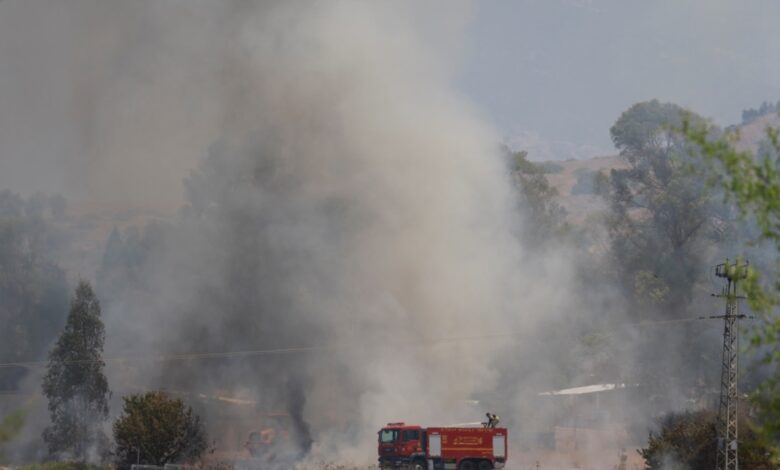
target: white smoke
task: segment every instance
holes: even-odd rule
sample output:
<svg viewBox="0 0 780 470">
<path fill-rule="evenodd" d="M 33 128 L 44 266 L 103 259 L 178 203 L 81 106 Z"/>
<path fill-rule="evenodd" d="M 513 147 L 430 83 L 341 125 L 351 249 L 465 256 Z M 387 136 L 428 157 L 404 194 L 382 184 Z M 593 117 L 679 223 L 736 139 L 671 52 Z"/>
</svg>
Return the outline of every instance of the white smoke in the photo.
<svg viewBox="0 0 780 470">
<path fill-rule="evenodd" d="M 300 406 L 320 455 L 371 461 L 375 429 L 389 421 L 405 420 L 439 425 L 476 418 L 460 411 L 465 400 L 497 387 L 497 361 L 508 348 L 480 336 L 529 331 L 527 326 L 566 300 L 549 298 L 566 281 L 566 263 L 524 266 L 516 231 L 515 197 L 494 130 L 482 124 L 449 86 L 452 62 L 443 62 L 416 28 L 429 24 L 412 4 L 296 1 L 244 7 L 227 26 L 235 35 L 223 91 L 227 120 L 218 143 L 185 184 L 188 205 L 176 227 L 169 234 L 165 251 L 144 272 L 147 294 L 128 300 L 108 315 L 128 326 L 113 335 L 137 338 L 168 350 L 230 350 L 316 346 L 328 348 L 325 353 L 264 359 L 260 366 L 234 364 L 203 374 L 203 365 L 165 368 L 166 383 L 205 387 L 253 390 L 262 399 Z M 290 388 L 303 390 L 302 403 L 290 404 Z M 447 11 L 462 7 L 448 2 Z"/>
<path fill-rule="evenodd" d="M 121 393 L 144 387 L 251 396 L 266 407 L 285 407 L 304 421 L 314 442 L 313 458 L 345 458 L 361 463 L 375 459 L 374 432 L 386 422 L 404 420 L 432 426 L 473 420 L 490 410 L 510 416 L 522 400 L 515 388 L 524 377 L 499 375 L 534 367 L 512 344 L 516 336 L 532 337 L 539 318 L 560 319 L 573 308 L 565 292 L 573 277 L 565 251 L 543 260 L 524 251 L 517 238 L 516 199 L 496 132 L 482 122 L 451 86 L 471 4 L 464 2 L 324 2 L 293 0 L 270 2 L 135 2 L 112 5 L 84 0 L 54 11 L 3 4 L 4 12 L 43 17 L 50 26 L 33 40 L 70 59 L 54 77 L 74 93 L 52 111 L 69 119 L 58 125 L 69 144 L 52 167 L 65 170 L 61 186 L 83 204 L 109 209 L 142 206 L 166 209 L 181 204 L 181 179 L 192 169 L 184 184 L 184 208 L 122 292 L 104 300 L 107 334 L 106 355 L 253 350 L 315 346 L 307 353 L 213 362 L 163 363 L 153 367 L 109 361 L 107 369 L 112 387 Z M 495 395 L 502 386 L 503 410 L 464 409 L 466 400 Z M 57 139 L 43 135 L 41 149 L 49 155 Z M 22 114 L 20 128 L 33 127 L 34 114 Z"/>
</svg>

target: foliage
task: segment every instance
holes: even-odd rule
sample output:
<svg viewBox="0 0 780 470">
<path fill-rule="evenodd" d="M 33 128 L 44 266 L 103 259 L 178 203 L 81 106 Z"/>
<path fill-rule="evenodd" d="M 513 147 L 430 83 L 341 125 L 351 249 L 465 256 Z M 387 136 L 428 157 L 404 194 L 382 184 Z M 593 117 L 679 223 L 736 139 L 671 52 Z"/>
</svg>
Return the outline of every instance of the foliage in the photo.
<svg viewBox="0 0 780 470">
<path fill-rule="evenodd" d="M 199 417 L 179 399 L 172 398 L 163 392 L 150 392 L 124 397 L 124 412 L 114 423 L 113 430 L 116 447 L 117 465 L 128 466 L 139 459 L 142 464 L 164 465 L 171 462 L 196 459 L 206 450 L 206 436 Z"/>
<path fill-rule="evenodd" d="M 756 152 L 737 150 L 734 144 L 739 138 L 738 134 L 729 134 L 713 140 L 709 125 L 688 121 L 682 125 L 682 134 L 698 147 L 714 168 L 717 181 L 745 215 L 754 219 L 759 229 L 761 238 L 775 244 L 776 252 L 780 252 L 780 136 L 777 129 L 767 128 L 767 140 Z M 748 299 L 754 311 L 762 316 L 762 326 L 756 330 L 752 340 L 753 346 L 768 351 L 765 361 L 775 369 L 780 363 L 780 318 L 773 309 L 780 303 L 780 281 L 777 276 L 780 266 L 776 266 L 774 274 L 770 272 L 773 283 L 761 278 L 755 268 L 749 271 L 747 280 L 743 283 Z M 776 375 L 764 383 L 755 396 L 761 418 L 762 429 L 767 439 L 775 444 L 775 451 L 780 454 L 780 381 Z"/>
<path fill-rule="evenodd" d="M 111 466 L 106 466 L 90 465 L 82 462 L 66 461 L 61 462 L 50 462 L 20 467 L 16 470 L 110 470 Z"/>
<path fill-rule="evenodd" d="M 645 460 L 648 470 L 709 470 L 716 467 L 715 463 L 717 447 L 717 415 L 711 411 L 697 411 L 695 412 L 671 413 L 660 419 L 660 432 L 650 434 L 648 446 L 639 452 Z M 773 462 L 767 448 L 762 442 L 759 435 L 753 430 L 750 422 L 744 414 L 740 416 L 740 450 L 739 457 L 741 466 L 755 470 L 768 470 L 778 468 Z"/>
<path fill-rule="evenodd" d="M 518 190 L 520 207 L 527 218 L 523 228 L 524 235 L 532 242 L 538 242 L 549 240 L 551 236 L 563 234 L 568 228 L 565 218 L 567 212 L 557 201 L 558 191 L 550 185 L 541 168 L 536 164 L 528 160 L 526 151 L 511 152 L 507 151 L 512 163 L 514 182 Z"/>
<path fill-rule="evenodd" d="M 64 272 L 54 261 L 60 238 L 48 221 L 49 214 L 47 210 L 49 198 L 39 193 L 26 199 L 9 191 L 0 191 L 0 323 L 4 326 L 0 330 L 0 356 L 9 361 L 28 361 L 41 359 L 62 325 L 67 312 L 67 286 Z M 15 389 L 26 370 L 0 370 L 0 388 L 4 390 Z"/>
<path fill-rule="evenodd" d="M 763 102 L 758 109 L 751 108 L 742 111 L 742 124 L 748 124 L 752 122 L 758 118 L 780 110 L 780 101 L 774 104 L 767 102 Z"/>
<path fill-rule="evenodd" d="M 625 169 L 614 169 L 610 171 L 609 188 L 603 188 L 603 182 L 596 182 L 610 206 L 610 214 L 607 221 L 610 237 L 610 249 L 620 281 L 630 296 L 637 312 L 662 310 L 673 315 L 682 313 L 691 300 L 691 291 L 696 281 L 701 264 L 701 251 L 696 247 L 712 214 L 704 179 L 695 170 L 696 160 L 691 158 L 688 143 L 673 131 L 680 125 L 685 115 L 698 120 L 702 119 L 673 104 L 653 101 L 636 104 L 623 113 L 611 129 L 612 140 L 629 166 Z"/>
<path fill-rule="evenodd" d="M 0 458 L 4 457 L 2 451 L 5 444 L 13 439 L 21 430 L 24 425 L 26 412 L 22 408 L 6 415 L 0 422 Z"/>
<path fill-rule="evenodd" d="M 107 381 L 103 371 L 104 364 L 102 357 L 105 332 L 101 317 L 100 305 L 90 285 L 82 280 L 76 289 L 64 330 L 50 354 L 47 370 L 42 387 L 44 395 L 48 398 L 48 406 L 52 423 L 44 432 L 44 439 L 53 455 L 68 453 L 81 462 L 87 457 L 88 448 L 101 443 L 100 423 L 106 419 L 108 412 L 107 398 L 109 394 Z"/>
<path fill-rule="evenodd" d="M 141 273 L 145 265 L 158 251 L 162 249 L 165 227 L 162 223 L 153 220 L 141 231 L 134 227 L 130 227 L 122 234 L 115 226 L 106 242 L 106 246 L 97 275 L 97 290 L 101 298 L 109 302 L 121 299 L 123 295 L 129 296 L 139 295 L 138 290 L 144 288 Z"/>
</svg>

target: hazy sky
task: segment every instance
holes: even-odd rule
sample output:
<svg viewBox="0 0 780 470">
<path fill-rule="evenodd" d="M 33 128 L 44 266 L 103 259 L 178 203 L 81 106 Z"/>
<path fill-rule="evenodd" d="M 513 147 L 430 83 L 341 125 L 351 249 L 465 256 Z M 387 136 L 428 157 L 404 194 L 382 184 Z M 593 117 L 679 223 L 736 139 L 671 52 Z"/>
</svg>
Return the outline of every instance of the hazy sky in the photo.
<svg viewBox="0 0 780 470">
<path fill-rule="evenodd" d="M 233 94 L 226 90 L 240 87 L 230 69 L 245 61 L 233 42 L 240 40 L 243 2 L 63 0 L 0 0 L 0 190 L 62 192 L 69 198 L 100 202 L 105 207 L 150 206 L 162 200 L 167 208 L 178 207 L 181 195 L 181 180 L 230 125 Z M 613 152 L 608 129 L 625 108 L 638 101 L 656 98 L 684 105 L 723 124 L 739 122 L 741 110 L 780 98 L 780 0 L 497 0 L 465 2 L 404 3 L 411 12 L 408 19 L 423 37 L 420 45 L 434 51 L 430 56 L 453 68 L 454 86 L 512 147 L 527 149 L 535 159 L 583 158 Z"/>
<path fill-rule="evenodd" d="M 684 105 L 722 124 L 738 123 L 742 109 L 758 106 L 763 100 L 780 101 L 780 1 L 769 0 L 495 0 L 475 3 L 469 38 L 471 42 L 459 85 L 514 146 L 531 146 L 539 157 L 591 156 L 593 152 L 612 151 L 608 130 L 621 112 L 635 102 L 655 98 Z"/>
</svg>

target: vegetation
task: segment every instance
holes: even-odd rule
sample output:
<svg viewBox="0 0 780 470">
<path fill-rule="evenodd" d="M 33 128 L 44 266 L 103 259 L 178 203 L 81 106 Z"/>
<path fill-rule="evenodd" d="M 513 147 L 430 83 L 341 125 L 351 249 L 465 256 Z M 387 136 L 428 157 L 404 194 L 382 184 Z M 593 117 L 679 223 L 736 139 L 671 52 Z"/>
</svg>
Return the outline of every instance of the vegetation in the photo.
<svg viewBox="0 0 780 470">
<path fill-rule="evenodd" d="M 685 119 L 702 125 L 704 119 L 674 104 L 654 100 L 635 104 L 623 113 L 610 130 L 612 139 L 627 167 L 611 170 L 608 180 L 596 179 L 593 184 L 609 206 L 606 218 L 608 268 L 602 282 L 617 287 L 626 303 L 626 309 L 636 322 L 694 318 L 709 313 L 702 301 L 710 295 L 709 267 L 744 248 L 739 242 L 733 214 L 721 200 L 717 189 L 708 185 L 707 168 L 698 148 L 677 131 Z M 685 399 L 698 397 L 713 380 L 713 364 L 719 364 L 719 345 L 705 333 L 701 323 L 681 322 L 673 328 L 643 328 L 638 342 L 629 345 L 642 367 L 627 372 L 631 376 L 622 378 L 647 385 L 653 409 L 676 409 L 685 406 Z M 688 396 L 669 394 L 670 387 L 680 387 Z M 710 135 L 716 135 L 718 129 L 710 128 Z"/>
<path fill-rule="evenodd" d="M 675 127 L 681 125 L 684 114 L 701 121 L 702 119 L 673 104 L 663 103 L 654 100 L 637 104 L 625 111 L 611 129 L 612 140 L 629 166 L 625 169 L 610 171 L 610 187 L 605 196 L 610 206 L 610 216 L 607 222 L 616 270 L 626 292 L 630 292 L 635 312 L 662 311 L 670 315 L 680 315 L 691 301 L 691 292 L 702 264 L 700 253 L 696 248 L 712 212 L 704 179 L 689 167 L 696 163 L 690 156 L 688 143 L 674 132 Z"/>
<path fill-rule="evenodd" d="M 660 422 L 660 429 L 658 433 L 651 433 L 647 447 L 639 451 L 644 459 L 649 470 L 710 470 L 716 467 L 717 433 L 717 415 L 711 411 L 699 411 L 695 412 L 672 413 L 663 417 Z M 739 458 L 741 467 L 756 470 L 769 470 L 776 469 L 777 465 L 773 463 L 769 450 L 762 442 L 759 435 L 752 429 L 750 421 L 744 415 L 740 417 L 740 445 Z"/>
<path fill-rule="evenodd" d="M 117 466 L 127 467 L 138 461 L 143 464 L 162 465 L 166 463 L 195 460 L 203 454 L 207 446 L 206 435 L 199 417 L 179 399 L 172 398 L 163 392 L 150 392 L 124 397 L 123 413 L 112 426 L 116 445 Z"/>
<path fill-rule="evenodd" d="M 95 465 L 91 465 L 81 462 L 65 461 L 63 462 L 50 462 L 20 467 L 16 470 L 111 470 L 110 466 L 102 465 L 104 466 Z"/>
<path fill-rule="evenodd" d="M 142 232 L 132 226 L 122 233 L 115 227 L 107 240 L 104 254 L 97 272 L 97 283 L 96 287 L 101 299 L 110 303 L 119 299 L 124 295 L 143 295 L 138 292 L 143 289 L 143 278 L 141 272 L 146 263 L 153 258 L 154 250 L 159 250 L 163 243 L 165 226 L 161 223 L 154 221 L 146 225 Z"/>
<path fill-rule="evenodd" d="M 756 109 L 752 108 L 748 109 L 742 111 L 742 124 L 748 124 L 760 117 L 776 112 L 780 109 L 780 100 L 776 103 L 764 102 Z"/>
<path fill-rule="evenodd" d="M 566 221 L 566 211 L 557 201 L 557 190 L 550 185 L 540 166 L 528 160 L 526 151 L 511 152 L 506 150 L 512 163 L 514 180 L 519 196 L 519 204 L 522 209 L 527 221 L 523 225 L 523 234 L 530 241 L 538 243 L 565 232 L 568 227 Z"/>
<path fill-rule="evenodd" d="M 54 261 L 59 246 L 57 234 L 47 220 L 48 197 L 38 194 L 25 199 L 9 191 L 0 191 L 0 325 L 0 357 L 7 361 L 22 361 L 37 360 L 43 357 L 49 344 L 54 340 L 65 319 L 68 291 L 64 272 Z M 3 369 L 0 373 L 0 390 L 16 389 L 26 370 Z M 58 198 L 57 211 L 64 210 L 58 204 L 65 204 Z"/>
<path fill-rule="evenodd" d="M 49 357 L 47 371 L 42 384 L 43 393 L 48 399 L 48 407 L 52 423 L 44 432 L 43 437 L 52 455 L 69 455 L 80 461 L 84 461 L 91 446 L 104 446 L 104 438 L 100 431 L 100 423 L 107 419 L 108 409 L 107 401 L 109 393 L 107 381 L 103 371 L 102 354 L 105 334 L 99 303 L 90 285 L 82 280 L 76 289 L 65 327 Z"/>
<path fill-rule="evenodd" d="M 774 244 L 775 253 L 780 252 L 780 134 L 777 129 L 767 128 L 767 140 L 756 153 L 737 150 L 734 145 L 739 135 L 729 134 L 716 139 L 711 138 L 711 126 L 686 120 L 682 128 L 683 134 L 698 147 L 715 169 L 715 179 L 725 190 L 728 197 L 735 202 L 745 216 L 754 220 L 759 230 L 759 237 Z M 780 266 L 775 266 L 774 272 L 766 272 L 764 278 L 760 278 L 757 270 L 751 269 L 745 285 L 748 299 L 754 311 L 762 315 L 762 323 L 753 336 L 753 347 L 766 352 L 765 361 L 774 371 L 780 363 L 780 318 L 774 309 L 780 302 Z M 761 418 L 760 422 L 765 438 L 774 444 L 776 453 L 780 454 L 780 379 L 774 373 L 760 388 L 755 396 Z"/>
<path fill-rule="evenodd" d="M 3 458 L 3 449 L 6 443 L 12 440 L 20 431 L 24 425 L 25 417 L 25 411 L 20 409 L 6 415 L 0 422 L 0 458 Z"/>
</svg>

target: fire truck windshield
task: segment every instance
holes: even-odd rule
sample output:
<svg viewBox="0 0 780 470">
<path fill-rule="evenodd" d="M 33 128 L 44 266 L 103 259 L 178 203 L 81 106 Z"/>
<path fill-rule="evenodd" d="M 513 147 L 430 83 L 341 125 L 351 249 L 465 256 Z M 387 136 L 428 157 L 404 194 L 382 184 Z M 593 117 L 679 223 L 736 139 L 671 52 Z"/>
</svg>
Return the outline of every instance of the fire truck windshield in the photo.
<svg viewBox="0 0 780 470">
<path fill-rule="evenodd" d="M 397 441 L 399 432 L 398 430 L 388 429 L 382 429 L 379 434 L 379 441 L 382 443 L 388 443 Z"/>
</svg>

